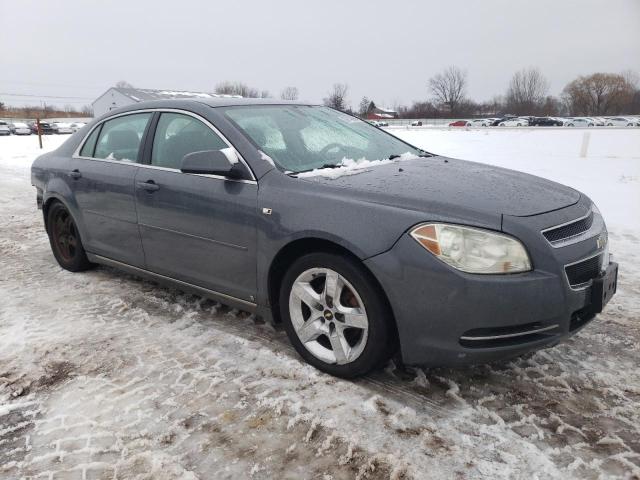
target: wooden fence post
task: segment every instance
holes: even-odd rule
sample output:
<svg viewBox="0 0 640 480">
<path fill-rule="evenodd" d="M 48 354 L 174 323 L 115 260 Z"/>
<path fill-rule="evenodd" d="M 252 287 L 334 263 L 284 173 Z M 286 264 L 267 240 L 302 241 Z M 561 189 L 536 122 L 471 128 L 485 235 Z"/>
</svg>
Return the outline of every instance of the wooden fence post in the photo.
<svg viewBox="0 0 640 480">
<path fill-rule="evenodd" d="M 42 135 L 40 123 L 40 120 L 37 116 L 36 120 L 37 132 L 38 133 L 39 145 L 40 149 L 44 148 L 43 147 L 42 142 Z"/>
</svg>

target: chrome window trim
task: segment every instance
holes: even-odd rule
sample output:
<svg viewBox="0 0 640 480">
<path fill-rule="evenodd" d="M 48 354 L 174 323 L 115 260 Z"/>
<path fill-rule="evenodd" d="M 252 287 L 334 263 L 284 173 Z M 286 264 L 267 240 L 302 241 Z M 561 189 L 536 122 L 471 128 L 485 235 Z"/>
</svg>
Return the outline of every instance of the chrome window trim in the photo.
<svg viewBox="0 0 640 480">
<path fill-rule="evenodd" d="M 603 250 L 591 255 L 575 261 L 568 263 L 563 266 L 563 270 L 565 278 L 571 290 L 576 291 L 580 291 L 584 290 L 592 285 L 593 281 L 592 279 L 587 282 L 583 283 L 572 286 L 570 282 L 566 271 L 566 267 L 572 266 L 599 256 L 603 254 Z"/>
<path fill-rule="evenodd" d="M 183 173 L 178 169 L 143 164 L 135 162 L 124 162 L 120 160 L 115 160 L 103 159 L 92 157 L 81 156 L 80 151 L 93 131 L 107 121 L 123 116 L 144 113 L 153 113 L 157 112 L 176 113 L 190 116 L 202 122 L 221 138 L 228 148 L 232 148 L 241 162 L 247 169 L 251 176 L 251 180 L 241 179 L 232 179 L 222 176 L 216 175 L 196 174 L 200 176 L 244 183 L 257 183 L 256 178 L 251 168 L 241 154 L 234 146 L 213 124 L 203 117 L 195 113 L 184 110 L 173 108 L 150 108 L 124 112 L 107 117 L 94 125 L 85 135 L 72 155 L 72 158 L 99 161 L 104 161 L 112 163 L 136 165 L 140 167 L 159 169 Z"/>
<path fill-rule="evenodd" d="M 145 168 L 177 173 L 184 175 L 190 175 L 203 177 L 222 180 L 230 182 L 243 183 L 248 184 L 257 185 L 257 181 L 244 179 L 234 179 L 218 175 L 208 174 L 185 173 L 178 169 L 142 164 L 136 162 L 124 161 L 120 160 L 102 159 L 90 157 L 78 156 L 74 156 L 73 158 L 89 161 L 112 163 L 120 165 L 126 165 L 134 167 Z"/>
</svg>

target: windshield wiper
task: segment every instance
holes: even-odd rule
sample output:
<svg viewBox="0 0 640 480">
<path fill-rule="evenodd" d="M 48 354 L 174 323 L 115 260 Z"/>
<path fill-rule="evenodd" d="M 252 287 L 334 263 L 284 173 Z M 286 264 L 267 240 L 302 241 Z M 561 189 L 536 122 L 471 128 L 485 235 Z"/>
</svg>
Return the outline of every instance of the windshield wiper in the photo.
<svg viewBox="0 0 640 480">
<path fill-rule="evenodd" d="M 331 169 L 338 168 L 344 165 L 340 164 L 323 164 L 321 166 L 303 170 L 292 172 L 291 171 L 290 175 L 295 175 L 300 173 L 309 172 L 318 169 Z"/>
</svg>

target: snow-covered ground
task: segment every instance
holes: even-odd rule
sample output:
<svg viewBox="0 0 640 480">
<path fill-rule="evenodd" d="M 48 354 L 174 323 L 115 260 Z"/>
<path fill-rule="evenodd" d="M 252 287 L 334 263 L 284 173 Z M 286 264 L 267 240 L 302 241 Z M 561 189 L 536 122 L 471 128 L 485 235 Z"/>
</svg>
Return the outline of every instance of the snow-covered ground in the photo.
<svg viewBox="0 0 640 480">
<path fill-rule="evenodd" d="M 249 315 L 106 268 L 75 275 L 60 269 L 52 258 L 29 178 L 29 165 L 38 151 L 35 137 L 0 139 L 0 478 L 95 479 L 127 478 L 154 479 L 269 478 L 634 478 L 640 475 L 640 132 L 632 131 L 596 139 L 593 135 L 583 159 L 579 133 L 479 132 L 424 129 L 392 131 L 430 151 L 517 168 L 558 180 L 583 190 L 599 204 L 610 225 L 611 247 L 621 265 L 619 292 L 601 316 L 566 344 L 509 362 L 463 369 L 401 370 L 392 365 L 356 382 L 335 379 L 306 366 L 289 346 L 285 334 Z M 45 137 L 45 149 L 52 149 L 65 138 Z"/>
</svg>

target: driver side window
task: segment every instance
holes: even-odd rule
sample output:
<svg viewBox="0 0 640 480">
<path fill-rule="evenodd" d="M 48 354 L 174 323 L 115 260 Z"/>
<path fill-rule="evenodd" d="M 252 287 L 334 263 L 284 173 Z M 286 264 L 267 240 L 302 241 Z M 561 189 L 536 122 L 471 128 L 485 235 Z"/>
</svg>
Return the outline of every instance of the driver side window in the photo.
<svg viewBox="0 0 640 480">
<path fill-rule="evenodd" d="M 221 150 L 229 146 L 210 128 L 199 120 L 188 115 L 176 113 L 162 113 L 158 122 L 154 138 L 151 157 L 151 164 L 157 166 L 176 169 L 180 169 L 182 158 L 190 153 L 207 150 Z"/>
</svg>

